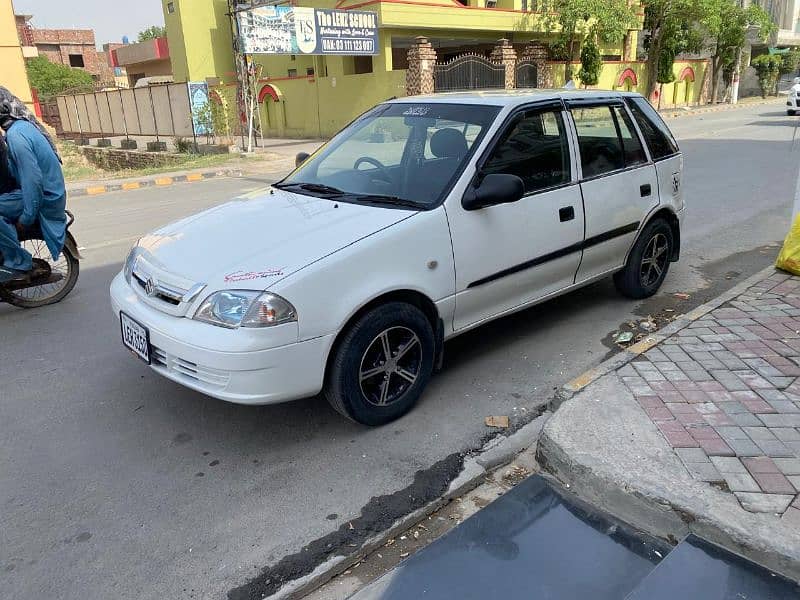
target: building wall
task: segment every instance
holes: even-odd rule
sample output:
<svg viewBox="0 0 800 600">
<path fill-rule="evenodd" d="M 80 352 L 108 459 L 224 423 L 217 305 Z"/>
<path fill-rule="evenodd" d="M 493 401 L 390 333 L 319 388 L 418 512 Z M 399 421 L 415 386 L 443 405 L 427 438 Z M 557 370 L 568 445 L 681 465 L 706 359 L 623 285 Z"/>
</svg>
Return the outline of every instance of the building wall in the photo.
<svg viewBox="0 0 800 600">
<path fill-rule="evenodd" d="M 227 0 L 163 0 L 162 3 L 169 42 L 175 81 L 201 81 L 207 78 L 221 78 L 229 80 L 235 79 L 230 19 L 227 15 L 228 9 Z M 168 4 L 172 4 L 174 12 L 168 12 Z"/>
<path fill-rule="evenodd" d="M 14 11 L 11 0 L 0 0 L 0 66 L 0 84 L 6 87 L 30 107 L 33 108 L 33 101 L 26 71 L 14 15 Z"/>
<path fill-rule="evenodd" d="M 70 55 L 80 55 L 83 60 L 83 67 L 79 67 L 93 75 L 95 79 L 101 82 L 107 82 L 113 80 L 113 72 L 107 63 L 105 53 L 97 51 L 95 44 L 95 36 L 93 30 L 71 29 L 41 29 L 33 28 L 31 31 L 34 44 L 37 48 L 40 55 L 55 63 L 70 66 Z"/>
</svg>

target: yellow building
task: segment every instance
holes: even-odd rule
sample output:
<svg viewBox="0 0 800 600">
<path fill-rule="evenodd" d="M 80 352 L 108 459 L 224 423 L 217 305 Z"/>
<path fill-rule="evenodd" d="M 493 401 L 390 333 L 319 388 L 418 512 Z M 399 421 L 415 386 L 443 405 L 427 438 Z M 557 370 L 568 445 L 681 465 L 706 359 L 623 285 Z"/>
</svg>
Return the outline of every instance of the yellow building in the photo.
<svg viewBox="0 0 800 600">
<path fill-rule="evenodd" d="M 11 0 L 0 0 L 0 83 L 33 109 L 33 100 L 25 66 L 22 50 L 17 32 L 14 9 Z"/>
<path fill-rule="evenodd" d="M 519 56 L 531 42 L 547 44 L 555 40 L 557 33 L 550 16 L 533 10 L 537 0 L 296 0 L 292 6 L 375 12 L 378 24 L 378 54 L 370 56 L 255 54 L 251 58 L 262 67 L 259 91 L 262 124 L 266 135 L 284 137 L 325 137 L 333 134 L 356 116 L 377 103 L 406 93 L 407 52 L 418 35 L 428 38 L 436 51 L 438 65 L 467 52 L 486 56 L 500 38 L 509 40 Z M 216 93 L 211 95 L 230 107 L 235 105 L 236 78 L 228 0 L 163 0 L 164 13 L 176 81 L 209 81 Z M 604 65 L 598 87 L 610 89 L 643 89 L 643 63 L 635 61 L 638 31 L 633 28 L 619 46 L 601 47 Z M 662 106 L 698 101 L 705 61 L 692 63 L 676 63 L 676 74 L 683 78 L 680 82 L 663 87 Z M 550 61 L 545 66 L 548 86 L 564 85 L 564 64 Z M 242 111 L 228 110 L 229 114 L 237 115 Z"/>
</svg>

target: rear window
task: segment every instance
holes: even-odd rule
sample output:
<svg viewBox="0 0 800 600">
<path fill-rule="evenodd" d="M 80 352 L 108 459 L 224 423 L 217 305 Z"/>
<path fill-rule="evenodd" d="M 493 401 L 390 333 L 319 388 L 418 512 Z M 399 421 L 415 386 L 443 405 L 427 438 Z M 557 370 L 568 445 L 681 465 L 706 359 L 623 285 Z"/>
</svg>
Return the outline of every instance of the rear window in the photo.
<svg viewBox="0 0 800 600">
<path fill-rule="evenodd" d="M 662 119 L 645 98 L 629 98 L 628 104 L 632 114 L 638 125 L 649 148 L 652 159 L 658 160 L 678 153 L 678 147 L 671 133 Z"/>
</svg>

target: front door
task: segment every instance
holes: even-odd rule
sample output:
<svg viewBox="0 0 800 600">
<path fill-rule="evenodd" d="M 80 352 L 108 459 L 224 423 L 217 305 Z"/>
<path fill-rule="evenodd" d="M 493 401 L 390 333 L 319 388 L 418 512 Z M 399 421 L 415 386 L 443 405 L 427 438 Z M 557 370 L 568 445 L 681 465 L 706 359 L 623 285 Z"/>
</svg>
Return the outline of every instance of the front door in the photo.
<svg viewBox="0 0 800 600">
<path fill-rule="evenodd" d="M 459 198 L 447 206 L 456 266 L 456 302 L 454 329 L 458 330 L 473 326 L 489 318 L 507 312 L 573 284 L 580 260 L 584 229 L 584 218 L 580 189 L 573 174 L 571 154 L 565 122 L 566 116 L 560 105 L 522 110 L 513 117 L 488 153 L 478 164 L 480 174 L 507 173 L 519 176 L 525 184 L 525 196 L 517 202 L 468 211 L 461 206 Z"/>
<path fill-rule="evenodd" d="M 581 185 L 586 222 L 586 232 L 583 255 L 576 281 L 581 282 L 599 277 L 623 266 L 628 252 L 647 216 L 658 205 L 659 187 L 655 168 L 648 158 L 627 111 L 621 102 L 587 105 L 570 105 L 577 135 L 582 175 Z"/>
</svg>

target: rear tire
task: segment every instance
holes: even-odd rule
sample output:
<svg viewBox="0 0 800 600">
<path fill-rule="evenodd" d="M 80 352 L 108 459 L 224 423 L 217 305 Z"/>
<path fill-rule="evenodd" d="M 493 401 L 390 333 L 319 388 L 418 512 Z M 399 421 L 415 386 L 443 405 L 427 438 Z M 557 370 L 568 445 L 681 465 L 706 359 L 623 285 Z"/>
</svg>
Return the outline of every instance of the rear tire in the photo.
<svg viewBox="0 0 800 600">
<path fill-rule="evenodd" d="M 58 303 L 72 291 L 76 284 L 79 276 L 80 266 L 78 258 L 72 254 L 66 244 L 61 252 L 66 266 L 58 271 L 67 271 L 64 275 L 65 280 L 59 289 L 52 294 L 38 298 L 27 292 L 36 288 L 28 288 L 11 292 L 0 287 L 0 300 L 20 308 L 36 308 Z M 53 262 L 51 256 L 42 257 L 38 255 L 34 257 L 45 260 L 52 266 Z"/>
<path fill-rule="evenodd" d="M 787 115 L 789 116 L 793 116 L 797 113 L 796 112 L 795 110 L 787 109 Z"/>
<path fill-rule="evenodd" d="M 347 329 L 334 351 L 326 376 L 324 392 L 329 402 L 336 411 L 354 421 L 365 425 L 374 426 L 386 424 L 402 416 L 412 408 L 420 397 L 432 374 L 435 354 L 435 338 L 433 328 L 424 313 L 414 306 L 400 302 L 389 302 L 367 312 Z"/>
<path fill-rule="evenodd" d="M 626 297 L 634 299 L 643 299 L 654 295 L 658 290 L 666 277 L 673 252 L 674 242 L 672 230 L 668 223 L 661 219 L 656 219 L 648 224 L 641 233 L 629 255 L 625 268 L 614 275 L 614 282 L 619 292 Z"/>
</svg>

